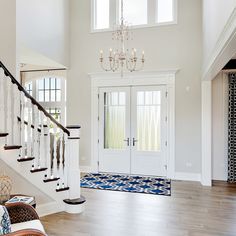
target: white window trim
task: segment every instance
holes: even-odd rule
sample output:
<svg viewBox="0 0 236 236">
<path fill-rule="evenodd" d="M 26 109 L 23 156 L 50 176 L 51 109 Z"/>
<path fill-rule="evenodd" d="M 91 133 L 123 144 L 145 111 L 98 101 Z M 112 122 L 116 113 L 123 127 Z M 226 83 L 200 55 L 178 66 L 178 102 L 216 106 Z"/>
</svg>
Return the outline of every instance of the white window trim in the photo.
<svg viewBox="0 0 236 236">
<path fill-rule="evenodd" d="M 173 12 L 174 16 L 173 17 L 173 21 L 160 23 L 156 23 L 156 0 L 148 0 L 148 15 L 147 13 L 148 20 L 148 24 L 136 25 L 130 27 L 133 29 L 150 28 L 154 27 L 167 26 L 176 25 L 178 22 L 178 0 L 173 0 Z M 91 16 L 91 20 L 90 33 L 112 32 L 113 30 L 112 26 L 119 21 L 119 13 L 118 0 L 110 0 L 110 21 L 109 23 L 110 27 L 105 29 L 96 29 L 94 28 L 95 24 L 95 7 L 94 0 L 91 0 L 91 10 L 90 12 Z"/>
<path fill-rule="evenodd" d="M 98 172 L 98 168 L 97 164 L 99 160 L 98 143 L 99 134 L 98 117 L 99 112 L 98 105 L 98 92 L 100 87 L 108 87 L 131 86 L 136 86 L 159 85 L 166 85 L 168 94 L 168 131 L 168 135 L 167 142 L 169 143 L 168 147 L 167 156 L 167 167 L 168 165 L 167 174 L 167 178 L 175 178 L 176 173 L 175 172 L 175 80 L 176 74 L 178 70 L 171 70 L 167 71 L 143 72 L 134 73 L 125 73 L 123 78 L 121 78 L 119 73 L 103 73 L 89 74 L 91 81 L 91 145 L 91 152 L 92 166 L 88 169 L 94 172 Z"/>
</svg>

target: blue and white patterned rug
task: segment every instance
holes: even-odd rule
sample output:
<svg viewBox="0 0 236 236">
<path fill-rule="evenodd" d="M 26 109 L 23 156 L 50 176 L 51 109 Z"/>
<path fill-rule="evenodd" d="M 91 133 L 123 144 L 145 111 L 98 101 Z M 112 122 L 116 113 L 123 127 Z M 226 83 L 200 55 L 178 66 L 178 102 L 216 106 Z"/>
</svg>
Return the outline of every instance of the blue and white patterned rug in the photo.
<svg viewBox="0 0 236 236">
<path fill-rule="evenodd" d="M 106 190 L 120 191 L 138 193 L 143 193 L 160 195 L 171 196 L 171 180 L 158 177 L 131 176 L 127 175 L 113 174 L 100 174 L 90 173 L 86 175 L 81 179 L 81 187 L 88 188 Z"/>
</svg>

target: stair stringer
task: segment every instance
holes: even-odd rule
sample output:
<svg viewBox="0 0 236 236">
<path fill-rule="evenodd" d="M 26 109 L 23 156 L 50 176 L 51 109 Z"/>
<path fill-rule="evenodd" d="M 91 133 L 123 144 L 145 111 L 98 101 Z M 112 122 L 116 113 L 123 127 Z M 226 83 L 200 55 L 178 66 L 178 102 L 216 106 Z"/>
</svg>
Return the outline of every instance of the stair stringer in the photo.
<svg viewBox="0 0 236 236">
<path fill-rule="evenodd" d="M 42 172 L 32 173 L 30 171 L 33 163 L 29 162 L 21 163 L 17 161 L 19 151 L 14 150 L 8 151 L 1 150 L 0 155 L 0 159 L 5 163 L 12 169 L 30 183 L 36 187 L 43 193 L 52 199 L 53 199 L 54 202 L 52 202 L 53 206 L 52 209 L 49 210 L 50 214 L 62 211 L 66 210 L 65 209 L 65 204 L 63 200 L 68 198 L 69 193 L 68 191 L 60 192 L 56 192 L 56 189 L 57 183 L 55 182 L 44 183 L 43 181 L 45 173 L 46 172 Z M 48 206 L 47 206 L 41 205 L 43 206 L 39 206 L 39 208 L 48 208 Z M 43 212 L 41 215 L 45 215 Z"/>
</svg>

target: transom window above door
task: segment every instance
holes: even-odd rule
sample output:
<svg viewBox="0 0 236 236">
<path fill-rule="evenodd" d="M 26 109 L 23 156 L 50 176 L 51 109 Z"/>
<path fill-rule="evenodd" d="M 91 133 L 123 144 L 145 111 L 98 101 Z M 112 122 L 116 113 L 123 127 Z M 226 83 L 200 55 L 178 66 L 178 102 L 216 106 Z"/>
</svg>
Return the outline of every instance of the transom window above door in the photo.
<svg viewBox="0 0 236 236">
<path fill-rule="evenodd" d="M 135 28 L 144 27 L 151 27 L 160 25 L 171 24 L 177 23 L 177 0 L 124 0 L 124 17 L 127 22 L 128 23 Z M 115 24 L 119 23 L 121 11 L 121 0 L 92 0 L 92 10 L 91 15 L 92 21 L 91 28 L 92 32 L 107 31 L 112 30 Z"/>
</svg>

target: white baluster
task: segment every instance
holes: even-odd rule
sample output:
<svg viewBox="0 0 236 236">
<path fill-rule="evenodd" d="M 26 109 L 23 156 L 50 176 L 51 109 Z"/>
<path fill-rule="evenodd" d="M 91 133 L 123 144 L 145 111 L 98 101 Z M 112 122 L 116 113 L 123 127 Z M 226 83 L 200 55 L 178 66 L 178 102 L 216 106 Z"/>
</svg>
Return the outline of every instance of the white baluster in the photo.
<svg viewBox="0 0 236 236">
<path fill-rule="evenodd" d="M 64 162 L 63 177 L 64 179 L 62 188 L 67 187 L 68 187 L 68 171 L 69 165 L 68 167 L 69 163 L 68 158 L 69 158 L 68 147 L 69 143 L 68 140 L 68 136 L 65 132 L 64 139 Z"/>
<path fill-rule="evenodd" d="M 21 140 L 21 144 L 22 148 L 21 149 L 20 156 L 21 158 L 25 158 L 25 122 L 24 124 L 25 118 L 25 96 L 23 92 L 21 92 L 21 100 L 20 98 L 21 104 L 21 113 L 20 117 L 21 119 L 20 128 Z"/>
<path fill-rule="evenodd" d="M 58 173 L 57 160 L 57 136 L 56 138 L 57 134 L 57 127 L 58 126 L 54 125 L 54 135 L 53 133 L 54 137 L 53 135 L 54 140 L 54 144 L 53 153 L 54 154 L 53 157 L 53 178 L 57 178 L 58 177 Z"/>
<path fill-rule="evenodd" d="M 27 120 L 28 124 L 27 129 L 27 157 L 31 157 L 33 156 L 32 153 L 32 142 L 33 138 L 32 131 L 32 113 L 33 115 L 32 108 L 32 104 L 30 99 L 27 99 L 27 109 L 28 115 L 27 113 L 28 118 Z"/>
<path fill-rule="evenodd" d="M 33 106 L 34 116 L 34 120 L 33 125 L 34 123 L 33 136 L 33 142 L 34 142 L 33 147 L 34 159 L 35 157 L 34 162 L 34 169 L 39 169 L 39 135 L 38 131 L 39 121 L 39 111 L 37 106 Z"/>
<path fill-rule="evenodd" d="M 12 126 L 13 128 L 12 119 L 13 121 L 12 116 L 12 83 L 10 78 L 8 77 L 6 77 L 7 85 L 7 106 L 6 104 L 7 108 L 7 121 L 6 126 L 7 126 L 6 128 L 8 129 L 6 129 L 9 134 L 7 137 L 7 145 L 12 145 L 13 143 L 12 137 L 13 135 L 13 131 Z"/>
<path fill-rule="evenodd" d="M 5 131 L 5 78 L 4 71 L 1 67 L 0 69 L 0 118 L 1 116 L 0 123 L 0 133 L 4 133 Z"/>
<path fill-rule="evenodd" d="M 13 114 L 12 112 L 13 117 L 13 121 L 12 119 L 13 125 L 13 129 L 14 135 L 12 137 L 14 146 L 15 145 L 19 145 L 20 143 L 20 127 L 18 127 L 18 117 L 20 117 L 20 105 L 21 107 L 20 100 L 20 92 L 18 88 L 14 83 L 12 87 L 13 93 L 13 101 L 12 108 Z"/>
<path fill-rule="evenodd" d="M 41 131 L 40 136 L 40 144 L 39 142 L 40 148 L 40 152 L 39 165 L 42 167 L 46 167 L 45 158 L 45 134 L 44 119 L 44 113 L 42 112 L 40 112 L 40 127 Z"/>
<path fill-rule="evenodd" d="M 63 132 L 64 131 L 60 130 L 60 150 L 59 165 L 59 173 L 60 180 L 59 182 L 61 187 L 64 182 L 63 171 L 63 167 L 64 151 L 63 153 L 64 147 L 64 137 Z"/>
<path fill-rule="evenodd" d="M 46 178 L 49 179 L 52 177 L 51 162 L 51 147 L 50 143 L 51 145 L 50 134 L 50 120 L 51 119 L 47 118 L 47 123 L 46 121 L 47 126 L 46 131 L 47 136 L 45 136 L 45 141 L 46 139 L 45 143 L 46 159 L 47 174 Z"/>
</svg>

